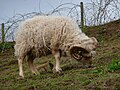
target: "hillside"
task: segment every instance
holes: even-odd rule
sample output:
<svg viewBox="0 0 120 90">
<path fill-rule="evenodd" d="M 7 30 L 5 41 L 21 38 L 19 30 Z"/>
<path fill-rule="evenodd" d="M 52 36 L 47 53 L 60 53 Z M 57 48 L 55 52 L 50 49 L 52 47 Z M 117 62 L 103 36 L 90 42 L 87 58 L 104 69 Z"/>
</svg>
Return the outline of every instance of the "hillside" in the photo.
<svg viewBox="0 0 120 90">
<path fill-rule="evenodd" d="M 11 48 L 6 50 L 2 53 L 0 53 L 0 90 L 111 90 L 115 89 L 116 90 L 120 90 L 120 20 L 118 20 L 105 24 L 105 25 L 90 27 L 86 27 L 86 31 L 85 32 L 88 36 L 92 36 L 96 37 L 99 42 L 99 44 L 97 50 L 97 54 L 95 58 L 93 60 L 93 67 L 91 68 L 84 68 L 80 67 L 80 63 L 77 62 L 69 57 L 63 57 L 62 60 L 62 66 L 64 73 L 64 75 L 54 75 L 50 69 L 49 70 L 49 67 L 47 72 L 44 70 L 40 70 L 40 75 L 33 75 L 30 71 L 27 64 L 27 61 L 25 61 L 23 66 L 24 66 L 25 79 L 22 80 L 18 79 L 18 69 L 17 60 L 15 56 L 14 55 L 14 50 L 11 46 Z M 35 65 L 38 66 L 48 60 L 52 62 L 54 62 L 54 58 L 52 55 L 48 55 L 50 56 L 40 58 L 35 60 Z"/>
</svg>

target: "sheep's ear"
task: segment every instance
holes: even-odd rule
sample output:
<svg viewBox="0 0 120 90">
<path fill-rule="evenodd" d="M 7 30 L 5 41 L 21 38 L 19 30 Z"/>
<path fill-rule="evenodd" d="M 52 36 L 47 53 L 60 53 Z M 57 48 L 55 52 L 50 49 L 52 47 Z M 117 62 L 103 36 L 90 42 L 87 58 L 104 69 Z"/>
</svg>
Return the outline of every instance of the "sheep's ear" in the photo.
<svg viewBox="0 0 120 90">
<path fill-rule="evenodd" d="M 95 37 L 91 37 L 91 39 L 95 44 L 96 46 L 98 43 L 98 42 L 96 38 Z"/>
</svg>

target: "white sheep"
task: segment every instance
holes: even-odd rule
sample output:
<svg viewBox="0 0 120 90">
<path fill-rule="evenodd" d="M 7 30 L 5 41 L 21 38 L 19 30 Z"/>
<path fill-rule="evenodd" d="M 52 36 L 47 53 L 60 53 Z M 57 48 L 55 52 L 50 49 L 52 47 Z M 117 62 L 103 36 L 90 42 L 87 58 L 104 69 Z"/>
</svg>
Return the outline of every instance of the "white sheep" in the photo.
<svg viewBox="0 0 120 90">
<path fill-rule="evenodd" d="M 92 57 L 92 56 L 95 52 L 95 50 L 94 50 L 96 47 L 97 41 L 94 37 L 90 38 L 83 33 L 82 32 L 79 28 L 75 21 L 69 18 L 60 16 L 36 16 L 32 18 L 24 21 L 23 21 L 19 27 L 17 32 L 16 35 L 15 41 L 16 43 L 14 47 L 15 49 L 15 54 L 18 58 L 19 71 L 19 75 L 23 78 L 24 78 L 22 64 L 26 56 L 28 57 L 28 64 L 33 74 L 38 74 L 38 72 L 36 68 L 35 68 L 33 64 L 33 60 L 37 57 L 41 57 L 41 56 L 45 55 L 45 56 L 52 53 L 54 55 L 56 62 L 54 69 L 53 67 L 53 72 L 56 72 L 61 73 L 62 69 L 60 67 L 60 62 L 61 52 L 66 52 L 71 54 L 71 56 L 79 61 L 83 57 Z"/>
</svg>

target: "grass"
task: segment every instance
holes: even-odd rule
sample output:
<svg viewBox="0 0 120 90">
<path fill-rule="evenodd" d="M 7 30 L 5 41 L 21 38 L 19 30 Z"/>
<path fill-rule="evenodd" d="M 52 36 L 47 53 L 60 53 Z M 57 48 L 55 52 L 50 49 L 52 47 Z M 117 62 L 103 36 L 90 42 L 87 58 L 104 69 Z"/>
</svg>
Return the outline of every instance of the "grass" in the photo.
<svg viewBox="0 0 120 90">
<path fill-rule="evenodd" d="M 0 43 L 0 52 L 3 52 L 4 50 L 12 48 L 13 43 L 9 43 L 11 42 L 7 43 Z"/>
<path fill-rule="evenodd" d="M 113 59 L 111 64 L 108 65 L 108 70 L 112 72 L 115 72 L 115 70 L 119 70 L 120 68 L 120 61 L 118 60 Z"/>
<path fill-rule="evenodd" d="M 18 77 L 18 67 L 17 60 L 14 54 L 13 44 L 10 44 L 11 48 L 7 48 L 7 45 L 4 52 L 0 53 L 0 90 L 120 90 L 120 39 L 119 35 L 117 35 L 120 30 L 120 24 L 118 20 L 116 24 L 116 22 L 112 22 L 101 26 L 89 27 L 88 26 L 87 31 L 85 31 L 86 34 L 90 36 L 94 36 L 98 39 L 99 43 L 97 50 L 97 54 L 95 58 L 93 60 L 93 67 L 91 68 L 83 68 L 79 65 L 82 65 L 69 57 L 63 57 L 62 59 L 61 66 L 64 71 L 64 75 L 57 75 L 53 74 L 49 67 L 48 71 L 40 70 L 40 75 L 33 75 L 30 71 L 28 66 L 27 61 L 24 61 L 24 65 L 23 63 L 24 69 L 25 79 L 19 80 Z M 37 66 L 44 62 L 49 60 L 50 61 L 54 63 L 54 56 L 50 55 L 46 57 L 37 58 L 34 63 Z"/>
</svg>

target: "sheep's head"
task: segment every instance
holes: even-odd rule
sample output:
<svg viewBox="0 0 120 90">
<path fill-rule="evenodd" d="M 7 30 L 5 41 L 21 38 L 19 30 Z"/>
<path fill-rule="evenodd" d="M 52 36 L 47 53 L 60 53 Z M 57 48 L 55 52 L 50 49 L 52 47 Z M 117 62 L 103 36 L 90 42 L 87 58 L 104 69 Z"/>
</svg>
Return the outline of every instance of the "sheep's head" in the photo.
<svg viewBox="0 0 120 90">
<path fill-rule="evenodd" d="M 84 40 L 82 43 L 73 45 L 72 47 L 71 45 L 70 52 L 71 56 L 78 61 L 79 61 L 84 58 L 91 58 L 95 55 L 96 51 L 95 51 L 97 44 L 97 40 L 93 37 L 87 40 Z"/>
</svg>

